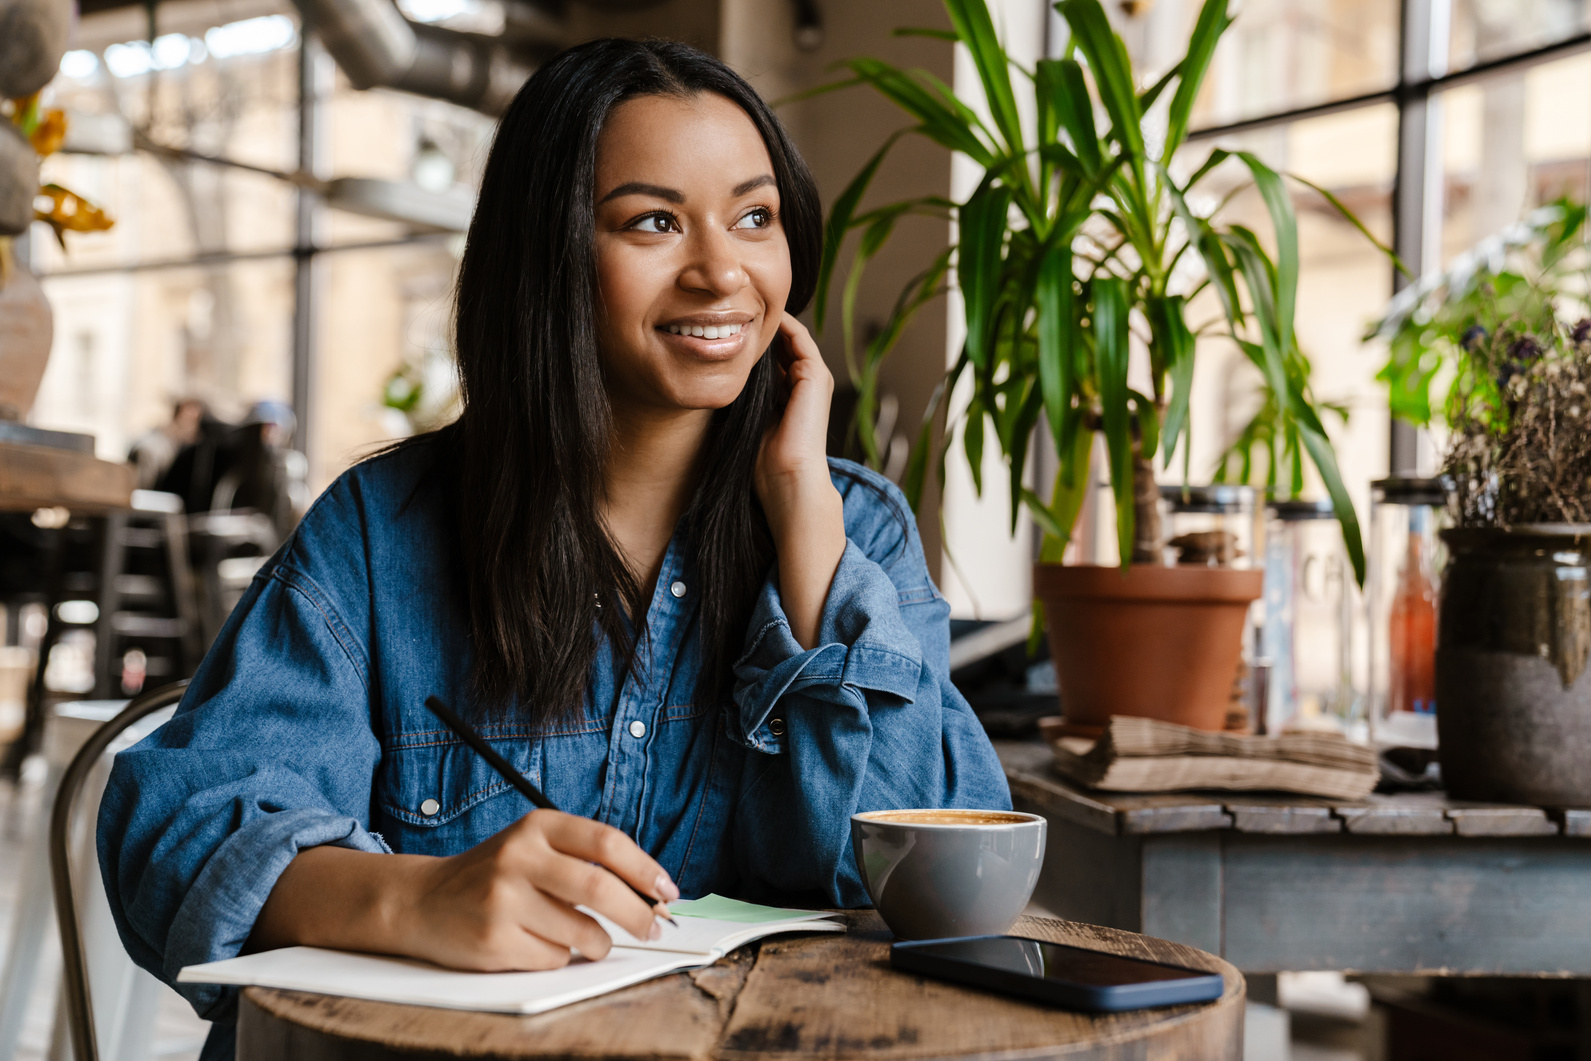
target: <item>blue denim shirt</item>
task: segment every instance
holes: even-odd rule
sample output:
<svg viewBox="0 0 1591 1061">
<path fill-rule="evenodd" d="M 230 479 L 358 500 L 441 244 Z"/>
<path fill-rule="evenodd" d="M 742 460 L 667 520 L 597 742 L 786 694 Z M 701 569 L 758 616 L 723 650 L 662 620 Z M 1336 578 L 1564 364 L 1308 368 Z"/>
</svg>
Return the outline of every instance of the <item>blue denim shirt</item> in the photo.
<svg viewBox="0 0 1591 1061">
<path fill-rule="evenodd" d="M 254 580 L 195 676 L 174 718 L 142 743 L 117 756 L 99 817 L 99 855 L 107 894 L 122 940 L 136 962 L 182 992 L 203 1016 L 222 1023 L 205 1056 L 229 1056 L 235 991 L 173 982 L 181 967 L 237 955 L 278 876 L 299 850 L 328 843 L 365 851 L 450 855 L 478 844 L 528 812 L 527 802 L 427 711 L 426 696 L 464 705 L 471 653 L 469 627 L 447 527 L 447 492 L 431 446 L 421 443 L 363 462 L 334 482 Z M 761 590 L 735 672 L 732 702 L 700 703 L 693 696 L 700 662 L 695 588 L 712 573 L 695 571 L 678 536 L 669 545 L 646 618 L 649 636 L 642 665 L 625 672 L 604 647 L 592 668 L 582 719 L 541 728 L 512 720 L 482 729 L 489 741 L 562 809 L 608 823 L 628 833 L 668 871 L 686 897 L 715 892 L 852 907 L 868 902 L 849 848 L 849 816 L 860 810 L 907 807 L 1010 807 L 1008 789 L 992 746 L 948 676 L 948 607 L 930 579 L 914 522 L 894 485 L 857 465 L 835 462 L 848 542 L 823 611 L 818 647 L 804 651 L 792 636 L 772 575 Z"/>
</svg>

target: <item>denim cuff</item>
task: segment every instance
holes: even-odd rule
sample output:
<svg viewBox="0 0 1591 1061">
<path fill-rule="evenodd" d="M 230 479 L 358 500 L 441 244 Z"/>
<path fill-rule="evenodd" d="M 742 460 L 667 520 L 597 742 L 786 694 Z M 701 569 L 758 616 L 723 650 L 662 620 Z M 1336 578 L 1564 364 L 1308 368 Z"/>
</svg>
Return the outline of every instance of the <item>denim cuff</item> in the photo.
<svg viewBox="0 0 1591 1061">
<path fill-rule="evenodd" d="M 167 936 L 161 977 L 187 998 L 201 1018 L 228 1021 L 235 1006 L 236 989 L 217 985 L 176 983 L 177 974 L 185 966 L 236 957 L 252 931 L 260 911 L 283 870 L 301 850 L 328 844 L 373 853 L 392 853 L 386 844 L 354 819 L 314 809 L 296 809 L 269 813 L 239 828 L 210 857 L 181 904 Z"/>
<path fill-rule="evenodd" d="M 861 690 L 885 694 L 904 704 L 914 701 L 922 670 L 921 646 L 900 616 L 897 589 L 886 573 L 849 540 L 832 582 L 820 622 L 818 646 L 804 650 L 794 638 L 776 586 L 771 578 L 764 586 L 753 613 L 747 650 L 735 665 L 737 718 L 736 736 L 746 747 L 769 754 L 784 753 L 789 721 L 776 709 L 787 693 L 798 692 L 827 703 L 860 703 L 865 708 L 867 700 L 854 692 Z"/>
</svg>

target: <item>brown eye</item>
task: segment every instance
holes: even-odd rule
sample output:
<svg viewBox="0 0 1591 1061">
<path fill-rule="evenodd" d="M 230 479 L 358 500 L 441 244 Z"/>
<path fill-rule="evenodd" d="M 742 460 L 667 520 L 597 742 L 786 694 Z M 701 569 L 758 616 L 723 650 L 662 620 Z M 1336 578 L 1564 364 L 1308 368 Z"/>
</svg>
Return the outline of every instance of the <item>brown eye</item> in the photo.
<svg viewBox="0 0 1591 1061">
<path fill-rule="evenodd" d="M 671 215 L 660 212 L 646 215 L 632 223 L 632 228 L 637 231 L 654 234 L 664 234 L 677 230 L 676 219 Z"/>
<path fill-rule="evenodd" d="M 763 207 L 759 207 L 750 211 L 740 219 L 736 226 L 738 228 L 746 228 L 759 229 L 768 227 L 772 223 L 773 216 L 771 211 Z"/>
</svg>

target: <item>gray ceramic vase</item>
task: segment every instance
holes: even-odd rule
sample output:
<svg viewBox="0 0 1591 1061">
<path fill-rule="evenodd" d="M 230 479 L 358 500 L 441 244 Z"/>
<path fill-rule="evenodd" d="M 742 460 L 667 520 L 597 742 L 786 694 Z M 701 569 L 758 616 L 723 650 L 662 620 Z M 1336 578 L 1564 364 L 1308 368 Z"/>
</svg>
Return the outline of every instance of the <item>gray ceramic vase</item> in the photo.
<svg viewBox="0 0 1591 1061">
<path fill-rule="evenodd" d="M 894 935 L 902 939 L 924 939 L 1005 933 L 1026 905 L 1037 883 L 1045 852 L 1047 824 L 1042 816 L 1010 812 L 961 812 L 1002 817 L 1000 824 L 927 824 L 889 820 L 879 817 L 900 812 L 874 811 L 851 817 L 852 846 L 857 866 L 874 905 Z M 934 814 L 955 816 L 957 812 L 939 811 Z"/>
<path fill-rule="evenodd" d="M 1442 583 L 1436 664 L 1437 718 L 1442 775 L 1450 796 L 1459 799 L 1554 806 L 1591 806 L 1591 631 L 1591 525 L 1540 524 L 1501 529 L 1459 529 L 1442 532 L 1451 555 Z"/>
</svg>

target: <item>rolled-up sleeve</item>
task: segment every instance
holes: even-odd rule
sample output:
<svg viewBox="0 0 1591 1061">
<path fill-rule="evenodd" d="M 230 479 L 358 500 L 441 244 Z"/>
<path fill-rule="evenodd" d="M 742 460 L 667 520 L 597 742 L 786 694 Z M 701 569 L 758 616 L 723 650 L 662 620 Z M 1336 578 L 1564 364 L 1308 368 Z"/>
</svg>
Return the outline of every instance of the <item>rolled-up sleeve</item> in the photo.
<svg viewBox="0 0 1591 1061">
<path fill-rule="evenodd" d="M 141 743 L 116 756 L 97 825 L 99 858 L 107 896 L 124 944 L 136 962 L 183 993 L 202 1017 L 229 1020 L 236 992 L 216 986 L 174 983 L 181 967 L 238 955 L 279 875 L 300 850 L 326 843 L 375 852 L 388 850 L 379 836 L 369 832 L 371 781 L 382 752 L 369 715 L 368 662 L 357 638 L 314 580 L 285 561 L 273 561 L 251 586 L 198 671 L 173 719 Z"/>
<path fill-rule="evenodd" d="M 997 757 L 970 707 L 949 680 L 949 606 L 932 585 L 914 524 L 897 490 L 877 476 L 845 483 L 848 541 L 825 603 L 816 647 L 804 651 L 792 634 L 773 578 L 765 585 L 754 610 L 746 651 L 736 664 L 730 736 L 758 754 L 748 756 L 737 804 L 735 834 L 740 873 L 751 892 L 814 892 L 839 905 L 865 905 L 867 897 L 850 852 L 850 815 L 872 809 L 939 807 L 1010 808 L 1009 790 Z"/>
</svg>

